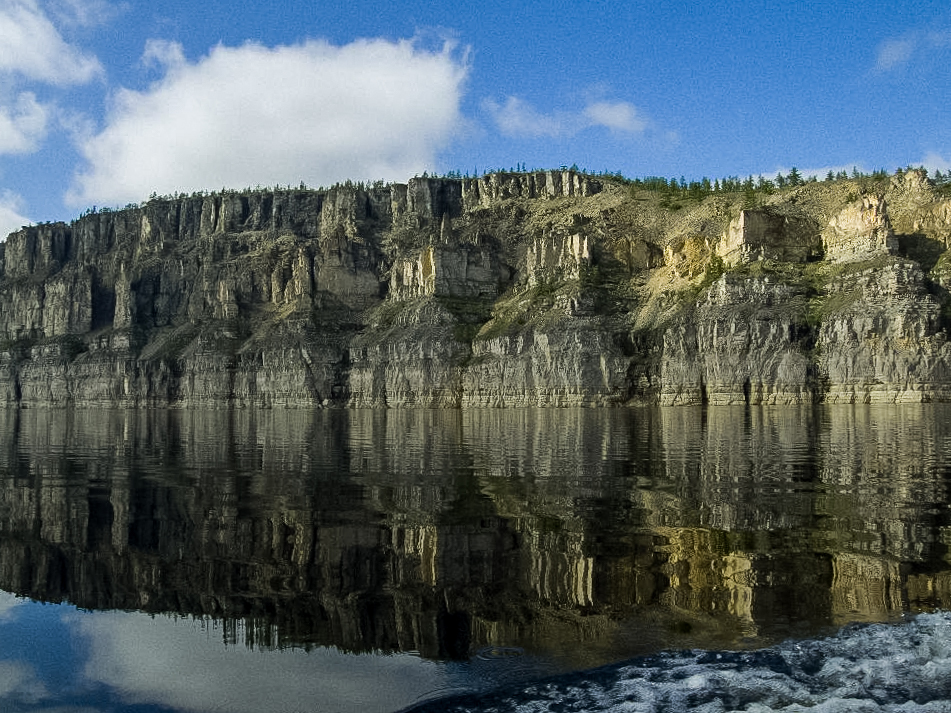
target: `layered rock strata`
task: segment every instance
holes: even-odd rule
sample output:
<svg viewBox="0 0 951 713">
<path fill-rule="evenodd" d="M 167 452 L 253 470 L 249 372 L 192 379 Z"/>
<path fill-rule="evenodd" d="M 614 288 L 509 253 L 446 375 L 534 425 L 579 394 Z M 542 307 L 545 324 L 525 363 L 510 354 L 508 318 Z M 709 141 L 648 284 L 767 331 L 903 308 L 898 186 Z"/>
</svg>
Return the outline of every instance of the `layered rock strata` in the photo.
<svg viewBox="0 0 951 713">
<path fill-rule="evenodd" d="M 719 193 L 674 209 L 655 194 L 572 171 L 491 174 L 477 179 L 415 178 L 406 184 L 340 185 L 328 190 L 282 189 L 156 198 L 141 206 L 84 215 L 76 221 L 25 227 L 0 244 L 0 403 L 23 406 L 284 406 L 421 407 L 731 403 L 797 403 L 827 401 L 922 401 L 951 399 L 951 353 L 946 343 L 951 269 L 951 203 L 919 171 L 905 171 L 891 178 L 812 183 L 773 194 L 750 210 L 741 195 Z"/>
</svg>

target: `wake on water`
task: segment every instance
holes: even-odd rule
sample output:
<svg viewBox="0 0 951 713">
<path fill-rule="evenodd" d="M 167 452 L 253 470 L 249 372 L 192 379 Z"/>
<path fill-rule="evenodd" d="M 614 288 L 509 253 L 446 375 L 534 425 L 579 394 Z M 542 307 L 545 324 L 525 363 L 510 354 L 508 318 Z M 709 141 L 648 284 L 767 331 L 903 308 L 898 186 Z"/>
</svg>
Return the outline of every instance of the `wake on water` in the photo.
<svg viewBox="0 0 951 713">
<path fill-rule="evenodd" d="M 725 713 L 729 711 L 802 713 L 873 713 L 884 712 L 945 713 L 951 710 L 951 612 L 923 614 L 898 624 L 850 625 L 831 638 L 789 642 L 757 651 L 688 651 L 659 654 L 580 673 L 566 675 L 482 694 L 427 701 L 411 709 L 413 713 L 451 712 L 455 713 L 605 711 L 640 713 Z"/>
</svg>

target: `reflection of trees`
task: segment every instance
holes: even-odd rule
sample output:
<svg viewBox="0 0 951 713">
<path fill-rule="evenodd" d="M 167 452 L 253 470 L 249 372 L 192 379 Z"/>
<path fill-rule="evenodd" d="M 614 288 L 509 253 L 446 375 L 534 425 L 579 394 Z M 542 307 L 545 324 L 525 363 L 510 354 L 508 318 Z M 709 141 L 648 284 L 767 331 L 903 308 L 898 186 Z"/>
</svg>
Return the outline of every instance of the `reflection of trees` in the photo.
<svg viewBox="0 0 951 713">
<path fill-rule="evenodd" d="M 946 467 L 937 460 L 951 427 L 943 406 L 871 407 L 584 410 L 136 412 L 0 412 L 0 432 L 11 436 L 0 450 L 0 587 L 45 600 L 67 599 L 85 607 L 181 612 L 256 623 L 249 630 L 258 643 L 333 644 L 349 650 L 418 650 L 427 655 L 461 656 L 472 646 L 520 642 L 573 650 L 577 641 L 621 637 L 630 618 L 640 622 L 637 646 L 655 645 L 654 625 L 670 640 L 678 632 L 789 633 L 800 620 L 815 625 L 951 601 L 945 543 L 948 537 Z"/>
</svg>

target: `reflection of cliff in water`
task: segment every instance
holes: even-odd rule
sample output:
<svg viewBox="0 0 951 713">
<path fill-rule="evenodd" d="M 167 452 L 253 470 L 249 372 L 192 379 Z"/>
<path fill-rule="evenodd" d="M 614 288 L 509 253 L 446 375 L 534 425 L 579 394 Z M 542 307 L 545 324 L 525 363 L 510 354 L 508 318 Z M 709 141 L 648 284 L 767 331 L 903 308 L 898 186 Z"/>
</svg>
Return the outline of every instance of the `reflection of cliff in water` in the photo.
<svg viewBox="0 0 951 713">
<path fill-rule="evenodd" d="M 850 620 L 888 617 L 904 610 L 951 604 L 946 444 L 951 437 L 951 406 L 752 409 L 554 410 L 250 412 L 144 411 L 0 411 L 0 433 L 8 434 L 0 452 L 0 588 L 44 600 L 67 600 L 82 607 L 135 609 L 209 616 L 232 625 L 245 620 L 258 643 L 328 644 L 351 650 L 417 650 L 428 656 L 461 656 L 484 644 L 516 644 L 555 648 L 623 646 L 630 653 L 695 637 L 775 636 Z"/>
</svg>

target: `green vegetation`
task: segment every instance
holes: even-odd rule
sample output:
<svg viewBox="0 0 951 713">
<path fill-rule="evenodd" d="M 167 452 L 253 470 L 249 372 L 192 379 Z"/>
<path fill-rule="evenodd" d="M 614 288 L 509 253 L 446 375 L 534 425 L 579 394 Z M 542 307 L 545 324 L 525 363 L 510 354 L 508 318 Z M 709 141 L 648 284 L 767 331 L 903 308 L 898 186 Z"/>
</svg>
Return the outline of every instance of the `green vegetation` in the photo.
<svg viewBox="0 0 951 713">
<path fill-rule="evenodd" d="M 745 179 L 735 175 L 712 179 L 708 177 L 687 181 L 684 176 L 669 178 L 651 175 L 631 178 L 618 171 L 591 171 L 576 164 L 560 166 L 556 168 L 527 168 L 526 163 L 520 162 L 509 168 L 474 168 L 472 172 L 452 169 L 441 175 L 435 171 L 426 171 L 414 177 L 453 180 L 485 177 L 494 174 L 529 174 L 551 170 L 570 171 L 628 186 L 635 199 L 644 191 L 662 195 L 662 207 L 675 211 L 683 207 L 683 201 L 699 202 L 713 194 L 744 194 L 747 201 L 752 201 L 752 196 L 772 195 L 775 191 L 796 188 L 807 183 L 819 182 L 816 175 L 803 176 L 798 168 L 792 167 L 786 175 L 780 172 L 772 179 L 750 174 Z M 355 189 L 367 191 L 385 188 L 389 183 L 381 179 L 358 181 L 348 180 L 328 186 L 308 187 L 303 180 L 298 185 L 250 186 L 240 189 L 223 187 L 218 191 L 175 192 L 167 194 L 152 193 L 147 201 L 174 201 L 195 198 L 241 195 L 264 192 L 276 193 L 305 191 L 324 192 L 341 189 Z M 864 190 L 869 190 L 874 184 L 889 180 L 888 170 L 881 169 L 866 173 L 853 166 L 851 172 L 829 170 L 823 178 L 825 182 L 848 181 L 860 181 Z M 951 171 L 943 172 L 936 168 L 930 179 L 941 195 L 951 195 Z M 93 206 L 83 211 L 79 217 L 140 208 L 140 204 L 130 203 L 122 208 Z M 905 170 L 926 170 L 922 167 L 908 166 Z"/>
<path fill-rule="evenodd" d="M 457 321 L 453 329 L 453 336 L 458 342 L 470 343 L 476 336 L 492 315 L 492 300 L 488 298 L 437 297 L 438 303 L 454 316 Z"/>
<path fill-rule="evenodd" d="M 477 336 L 481 339 L 489 339 L 517 332 L 531 321 L 536 321 L 555 306 L 555 296 L 567 289 L 578 289 L 573 285 L 569 285 L 566 280 L 553 279 L 540 282 L 524 290 L 519 291 L 497 300 L 491 307 L 491 319 L 483 325 Z"/>
</svg>

